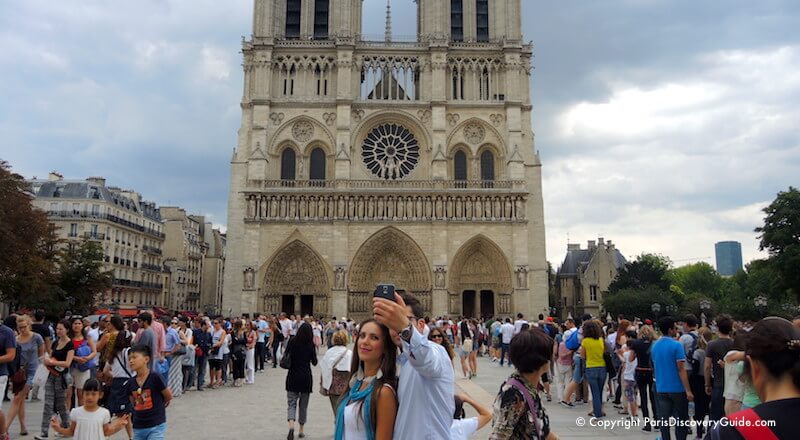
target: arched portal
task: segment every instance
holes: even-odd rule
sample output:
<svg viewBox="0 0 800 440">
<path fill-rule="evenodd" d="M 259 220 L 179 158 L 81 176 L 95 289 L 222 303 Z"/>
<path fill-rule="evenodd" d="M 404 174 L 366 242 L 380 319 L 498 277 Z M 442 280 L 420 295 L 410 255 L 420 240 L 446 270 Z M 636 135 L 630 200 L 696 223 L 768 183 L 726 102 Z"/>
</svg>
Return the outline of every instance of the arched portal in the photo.
<svg viewBox="0 0 800 440">
<path fill-rule="evenodd" d="M 431 270 L 426 257 L 416 242 L 406 234 L 394 227 L 388 227 L 379 231 L 366 240 L 357 251 L 351 264 L 348 291 L 348 314 L 358 319 L 370 316 L 372 308 L 372 295 L 377 284 L 384 283 L 394 284 L 397 289 L 413 294 L 421 303 L 426 313 L 430 313 L 432 280 L 431 279 Z"/>
<path fill-rule="evenodd" d="M 482 235 L 478 235 L 469 240 L 458 250 L 451 264 L 449 286 L 450 296 L 449 313 L 456 315 L 462 315 L 471 317 L 488 316 L 493 316 L 497 314 L 507 314 L 511 312 L 512 276 L 512 271 L 507 259 L 498 246 L 490 239 Z"/>
<path fill-rule="evenodd" d="M 268 313 L 286 312 L 292 314 L 325 316 L 329 315 L 328 304 L 328 297 L 330 290 L 328 271 L 322 258 L 307 244 L 299 240 L 294 240 L 277 251 L 273 256 L 266 269 L 262 291 L 264 311 Z"/>
</svg>

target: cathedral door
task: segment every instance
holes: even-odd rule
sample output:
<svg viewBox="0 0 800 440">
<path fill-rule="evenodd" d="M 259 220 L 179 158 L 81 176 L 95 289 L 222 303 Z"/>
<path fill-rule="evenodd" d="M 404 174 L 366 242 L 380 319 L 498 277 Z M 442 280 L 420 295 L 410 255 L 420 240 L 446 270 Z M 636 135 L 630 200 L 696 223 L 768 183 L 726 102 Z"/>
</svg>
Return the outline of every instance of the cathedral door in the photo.
<svg viewBox="0 0 800 440">
<path fill-rule="evenodd" d="M 472 318 L 476 317 L 475 311 L 476 301 L 476 292 L 473 290 L 465 290 L 462 294 L 462 313 L 464 317 Z"/>
<path fill-rule="evenodd" d="M 489 290 L 481 290 L 480 295 L 480 316 L 486 318 L 494 316 L 494 295 L 493 291 Z"/>
<path fill-rule="evenodd" d="M 301 295 L 300 310 L 301 315 L 304 316 L 308 315 L 311 316 L 314 314 L 314 295 Z"/>
</svg>

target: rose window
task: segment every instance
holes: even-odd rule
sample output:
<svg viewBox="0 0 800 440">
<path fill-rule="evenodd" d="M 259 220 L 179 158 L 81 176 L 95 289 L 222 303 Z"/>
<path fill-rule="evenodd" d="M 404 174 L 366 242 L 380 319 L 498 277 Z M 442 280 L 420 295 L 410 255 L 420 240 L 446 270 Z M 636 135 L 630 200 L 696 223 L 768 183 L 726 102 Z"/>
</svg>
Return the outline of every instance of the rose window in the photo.
<svg viewBox="0 0 800 440">
<path fill-rule="evenodd" d="M 375 175 L 384 179 L 397 179 L 405 177 L 413 171 L 419 161 L 420 156 L 418 142 L 408 129 L 400 125 L 386 123 L 373 128 L 366 137 L 362 149 L 362 159 L 367 168 Z"/>
</svg>

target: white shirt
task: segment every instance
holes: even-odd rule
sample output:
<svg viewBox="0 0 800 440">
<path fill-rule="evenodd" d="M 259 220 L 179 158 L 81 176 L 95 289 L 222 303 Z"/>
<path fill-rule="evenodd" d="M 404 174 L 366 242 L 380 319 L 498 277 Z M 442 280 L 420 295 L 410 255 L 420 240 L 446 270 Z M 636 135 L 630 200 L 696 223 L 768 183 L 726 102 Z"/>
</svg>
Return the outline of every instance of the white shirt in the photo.
<svg viewBox="0 0 800 440">
<path fill-rule="evenodd" d="M 507 344 L 511 342 L 511 340 L 515 334 L 515 328 L 512 324 L 508 323 L 504 323 L 501 328 L 502 343 Z"/>
<path fill-rule="evenodd" d="M 635 381 L 635 370 L 638 364 L 638 358 L 630 361 L 633 355 L 633 350 L 629 349 L 624 355 L 625 365 L 623 375 L 623 379 L 627 381 Z"/>
<path fill-rule="evenodd" d="M 349 372 L 350 370 L 352 359 L 352 351 L 344 346 L 334 346 L 327 350 L 324 356 L 320 362 L 321 382 L 323 388 L 328 389 L 331 385 L 333 376 L 332 371 L 334 368 L 338 371 L 342 371 Z M 342 358 L 336 365 L 332 365 L 338 358 Z"/>
<path fill-rule="evenodd" d="M 283 334 L 284 338 L 288 338 L 290 336 L 292 328 L 292 323 L 293 322 L 288 319 L 282 319 L 284 320 L 279 320 L 281 331 Z"/>
<path fill-rule="evenodd" d="M 87 337 L 92 340 L 95 344 L 98 342 L 100 336 L 99 333 L 99 329 L 97 328 L 91 328 L 87 333 Z"/>
<path fill-rule="evenodd" d="M 401 337 L 403 352 L 398 359 L 400 366 L 398 397 L 399 404 L 393 438 L 406 439 L 444 440 L 450 438 L 450 429 L 455 406 L 453 397 L 454 381 L 454 373 L 451 361 L 444 347 L 427 339 L 414 327 L 412 331 L 411 342 L 407 343 Z"/>
<path fill-rule="evenodd" d="M 479 422 L 478 423 L 478 418 L 468 418 L 462 419 L 453 420 L 450 430 L 451 440 L 467 440 L 477 431 Z"/>
<path fill-rule="evenodd" d="M 99 407 L 93 412 L 88 411 L 82 407 L 71 409 L 70 416 L 70 420 L 76 422 L 76 426 L 73 439 L 78 440 L 90 440 L 105 439 L 106 437 L 103 430 L 103 426 L 111 421 L 111 416 L 109 411 L 105 408 Z"/>
<path fill-rule="evenodd" d="M 519 319 L 514 322 L 514 335 L 518 334 L 521 330 L 523 325 L 529 323 L 525 320 L 523 319 Z"/>
</svg>

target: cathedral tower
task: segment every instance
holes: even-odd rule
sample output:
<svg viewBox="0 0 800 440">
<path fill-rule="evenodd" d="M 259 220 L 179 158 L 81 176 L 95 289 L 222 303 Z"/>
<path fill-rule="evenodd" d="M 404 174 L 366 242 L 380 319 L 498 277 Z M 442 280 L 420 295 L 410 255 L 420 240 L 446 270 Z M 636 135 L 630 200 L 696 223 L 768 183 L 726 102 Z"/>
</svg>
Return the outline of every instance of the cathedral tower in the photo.
<svg viewBox="0 0 800 440">
<path fill-rule="evenodd" d="M 531 126 L 530 76 L 532 47 L 521 40 L 521 0 L 417 0 L 417 37 L 415 41 L 371 40 L 362 34 L 362 0 L 255 0 L 252 38 L 243 42 L 244 87 L 241 126 L 232 160 L 228 213 L 228 241 L 222 313 L 287 312 L 360 319 L 371 314 L 371 297 L 375 284 L 386 281 L 418 296 L 430 316 L 451 315 L 477 316 L 546 313 L 548 296 L 540 164 Z"/>
</svg>

